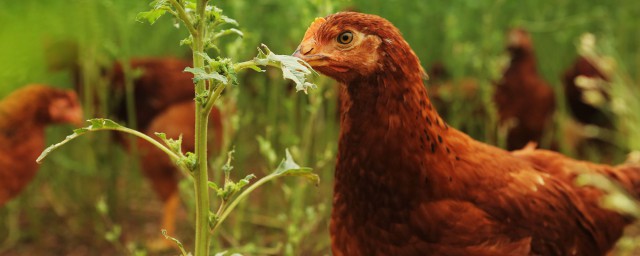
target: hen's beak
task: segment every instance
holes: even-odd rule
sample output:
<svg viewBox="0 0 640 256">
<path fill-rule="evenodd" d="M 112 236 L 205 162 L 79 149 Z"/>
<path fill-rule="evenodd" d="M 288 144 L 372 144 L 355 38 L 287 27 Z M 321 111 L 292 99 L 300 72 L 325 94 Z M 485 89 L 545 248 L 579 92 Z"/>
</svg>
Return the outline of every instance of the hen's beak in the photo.
<svg viewBox="0 0 640 256">
<path fill-rule="evenodd" d="M 292 55 L 292 56 L 300 58 L 306 62 L 314 68 L 328 65 L 328 56 L 318 53 L 315 40 L 311 38 L 310 39 L 303 41 Z"/>
</svg>

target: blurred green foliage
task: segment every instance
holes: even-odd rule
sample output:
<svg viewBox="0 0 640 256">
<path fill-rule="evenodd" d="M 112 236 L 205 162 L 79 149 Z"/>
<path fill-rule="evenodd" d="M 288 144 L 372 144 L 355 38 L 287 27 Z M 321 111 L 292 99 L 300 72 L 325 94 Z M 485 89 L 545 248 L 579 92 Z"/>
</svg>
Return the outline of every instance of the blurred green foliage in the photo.
<svg viewBox="0 0 640 256">
<path fill-rule="evenodd" d="M 248 59 L 256 55 L 259 44 L 264 42 L 276 53 L 292 53 L 313 18 L 346 9 L 376 14 L 387 18 L 398 27 L 421 60 L 426 70 L 436 61 L 442 61 L 456 80 L 471 77 L 479 83 L 478 101 L 491 111 L 492 81 L 499 79 L 505 58 L 504 45 L 506 30 L 517 25 L 531 31 L 541 74 L 556 90 L 559 109 L 555 119 L 555 137 L 563 143 L 561 131 L 570 119 L 565 107 L 560 76 L 577 55 L 576 47 L 580 34 L 592 32 L 604 46 L 603 53 L 613 56 L 623 74 L 624 89 L 612 95 L 624 95 L 631 113 L 639 113 L 637 92 L 640 81 L 640 37 L 637 26 L 640 0 L 597 1 L 561 0 L 554 1 L 458 0 L 411 1 L 405 0 L 383 1 L 266 0 L 252 1 L 214 1 L 239 23 L 244 35 L 244 39 L 225 39 L 220 55 L 237 60 Z M 216 248 L 225 248 L 248 255 L 329 255 L 328 222 L 330 212 L 333 170 L 338 134 L 337 95 L 334 83 L 323 77 L 315 78 L 319 88 L 306 94 L 296 94 L 291 84 L 282 81 L 278 70 L 269 69 L 265 77 L 246 72 L 237 88 L 229 88 L 222 107 L 228 132 L 227 143 L 236 147 L 234 170 L 239 178 L 253 172 L 260 178 L 278 165 L 272 152 L 288 148 L 301 165 L 312 167 L 323 181 L 317 189 L 297 180 L 279 180 L 265 186 L 252 195 L 225 224 L 224 231 L 216 239 Z M 159 229 L 161 205 L 136 168 L 135 161 L 118 146 L 109 142 L 108 134 L 95 134 L 73 142 L 44 163 L 35 181 L 15 200 L 0 211 L 0 242 L 11 234 L 18 239 L 9 249 L 8 254 L 80 254 L 99 251 L 109 255 L 119 251 L 103 237 L 112 230 L 115 223 L 122 228 L 120 238 L 125 247 L 138 248 L 151 237 L 161 237 Z M 176 56 L 188 58 L 191 54 L 177 43 L 187 35 L 184 30 L 170 29 L 175 21 L 163 17 L 153 26 L 135 21 L 136 14 L 148 9 L 148 1 L 107 0 L 40 1 L 0 1 L 0 97 L 27 83 L 45 83 L 63 87 L 73 87 L 72 66 L 79 65 L 86 83 L 101 87 L 100 70 L 111 65 L 114 60 L 142 56 Z M 460 116 L 467 102 L 455 101 L 446 119 L 451 125 L 475 122 L 486 129 L 472 135 L 482 141 L 495 142 L 495 117 Z M 633 129 L 621 129 L 617 140 L 624 152 L 638 148 L 640 140 Z M 179 236 L 185 245 L 191 243 L 192 225 L 183 211 Z M 48 128 L 48 142 L 58 141 L 69 133 L 70 127 Z M 111 220 L 107 221 L 94 205 L 105 196 Z M 224 160 L 212 161 L 218 180 L 223 179 L 220 169 Z M 192 203 L 184 195 L 186 214 L 192 214 Z M 560 145 L 564 152 L 572 155 L 573 149 Z M 19 230 L 9 224 L 18 222 Z M 263 191 L 283 191 L 272 194 Z"/>
</svg>

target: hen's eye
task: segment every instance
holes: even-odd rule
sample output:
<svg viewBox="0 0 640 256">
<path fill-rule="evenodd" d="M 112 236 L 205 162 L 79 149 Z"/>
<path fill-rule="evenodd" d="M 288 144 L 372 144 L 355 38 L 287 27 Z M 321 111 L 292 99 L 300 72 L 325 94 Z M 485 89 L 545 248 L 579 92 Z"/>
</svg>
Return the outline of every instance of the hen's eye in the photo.
<svg viewBox="0 0 640 256">
<path fill-rule="evenodd" d="M 353 34 L 350 32 L 344 32 L 337 37 L 337 41 L 341 44 L 346 44 L 350 43 L 353 39 Z"/>
</svg>

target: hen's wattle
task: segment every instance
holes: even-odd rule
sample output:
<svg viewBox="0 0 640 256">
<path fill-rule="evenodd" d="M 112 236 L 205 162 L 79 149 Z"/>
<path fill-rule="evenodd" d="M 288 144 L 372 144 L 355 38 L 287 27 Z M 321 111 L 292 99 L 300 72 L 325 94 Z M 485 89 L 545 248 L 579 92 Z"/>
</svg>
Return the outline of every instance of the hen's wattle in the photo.
<svg viewBox="0 0 640 256">
<path fill-rule="evenodd" d="M 533 150 L 514 155 L 506 151 L 476 141 L 446 124 L 430 103 L 423 81 L 424 73 L 418 59 L 398 30 L 388 21 L 378 16 L 351 12 L 343 12 L 318 19 L 312 24 L 294 55 L 303 59 L 320 72 L 337 80 L 346 92 L 342 98 L 341 126 L 330 229 L 333 255 L 603 255 L 610 249 L 629 220 L 619 214 L 599 208 L 598 201 L 601 192 L 593 188 L 574 186 L 571 175 L 558 175 L 564 167 L 579 172 L 597 172 L 628 181 L 636 178 L 627 175 L 630 171 L 640 172 L 640 167 L 626 167 L 623 172 L 613 167 L 595 166 L 565 158 L 557 154 Z M 540 164 L 538 160 L 548 158 L 555 160 L 553 165 Z M 629 190 L 638 182 L 626 182 Z"/>
</svg>

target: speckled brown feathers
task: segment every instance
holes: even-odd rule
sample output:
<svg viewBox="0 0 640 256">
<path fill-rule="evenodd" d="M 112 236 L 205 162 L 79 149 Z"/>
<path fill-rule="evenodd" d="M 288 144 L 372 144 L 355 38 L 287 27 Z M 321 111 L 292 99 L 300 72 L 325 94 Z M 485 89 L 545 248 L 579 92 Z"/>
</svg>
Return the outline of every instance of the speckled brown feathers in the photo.
<svg viewBox="0 0 640 256">
<path fill-rule="evenodd" d="M 314 22 L 294 55 L 302 58 L 322 73 L 339 81 L 344 88 L 338 156 L 336 167 L 333 204 L 330 228 L 333 256 L 380 255 L 603 255 L 610 249 L 628 220 L 618 214 L 596 207 L 600 192 L 592 188 L 577 188 L 568 177 L 556 176 L 561 168 L 574 168 L 571 161 L 558 155 L 550 156 L 559 162 L 551 166 L 537 164 L 533 158 L 511 153 L 476 141 L 446 124 L 431 104 L 422 80 L 423 72 L 418 59 L 393 25 L 381 17 L 344 11 Z M 613 168 L 609 169 L 619 177 L 637 178 Z M 353 41 L 347 36 L 339 39 L 345 33 L 351 33 Z"/>
<path fill-rule="evenodd" d="M 28 85 L 13 92 L 0 102 L 0 206 L 18 194 L 35 175 L 38 169 L 36 159 L 44 149 L 45 137 L 44 129 L 47 125 L 57 123 L 70 123 L 77 124 L 82 122 L 82 111 L 75 92 L 42 85 Z"/>
</svg>

